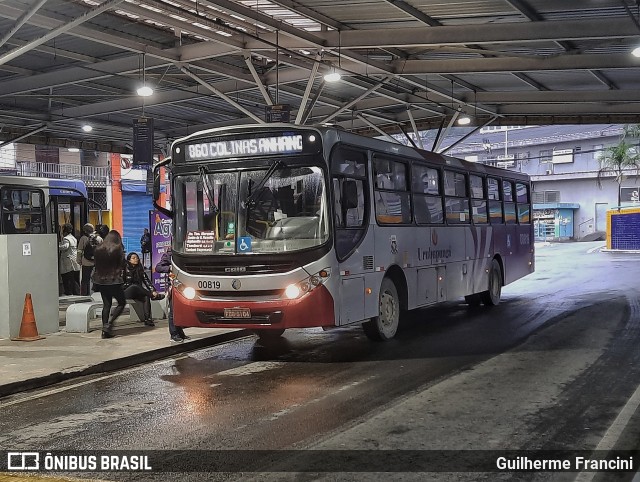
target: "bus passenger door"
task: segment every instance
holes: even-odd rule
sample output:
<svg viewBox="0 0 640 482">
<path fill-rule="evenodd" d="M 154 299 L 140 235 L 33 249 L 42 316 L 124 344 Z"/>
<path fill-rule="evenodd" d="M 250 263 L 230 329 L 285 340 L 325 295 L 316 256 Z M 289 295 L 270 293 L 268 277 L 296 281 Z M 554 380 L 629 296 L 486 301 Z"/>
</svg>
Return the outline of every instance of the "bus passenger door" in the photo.
<svg viewBox="0 0 640 482">
<path fill-rule="evenodd" d="M 86 200 L 82 198 L 55 196 L 52 200 L 52 205 L 53 209 L 52 218 L 54 221 L 54 226 L 55 232 L 60 233 L 62 225 L 66 223 L 72 224 L 76 238 L 82 237 L 82 228 L 86 221 Z"/>
</svg>

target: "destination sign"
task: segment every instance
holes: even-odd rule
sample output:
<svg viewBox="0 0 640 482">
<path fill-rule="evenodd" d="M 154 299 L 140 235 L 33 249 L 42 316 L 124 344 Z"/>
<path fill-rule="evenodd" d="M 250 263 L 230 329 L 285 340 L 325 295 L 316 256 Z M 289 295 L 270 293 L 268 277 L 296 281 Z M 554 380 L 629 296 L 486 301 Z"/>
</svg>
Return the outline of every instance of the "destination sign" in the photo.
<svg viewBox="0 0 640 482">
<path fill-rule="evenodd" d="M 285 154 L 299 152 L 303 152 L 303 139 L 302 135 L 283 135 L 279 136 L 258 138 L 224 140 L 220 141 L 186 144 L 184 153 L 186 161 L 257 155 Z"/>
</svg>

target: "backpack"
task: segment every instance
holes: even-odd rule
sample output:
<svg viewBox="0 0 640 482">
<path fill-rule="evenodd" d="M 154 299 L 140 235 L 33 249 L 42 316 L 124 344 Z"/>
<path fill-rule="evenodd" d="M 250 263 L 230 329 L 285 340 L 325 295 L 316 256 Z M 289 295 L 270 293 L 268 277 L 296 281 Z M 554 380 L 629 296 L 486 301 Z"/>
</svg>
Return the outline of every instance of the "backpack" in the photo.
<svg viewBox="0 0 640 482">
<path fill-rule="evenodd" d="M 89 237 L 87 242 L 84 247 L 83 257 L 90 261 L 94 260 L 95 251 L 95 247 L 99 244 L 95 233 L 92 233 Z"/>
</svg>

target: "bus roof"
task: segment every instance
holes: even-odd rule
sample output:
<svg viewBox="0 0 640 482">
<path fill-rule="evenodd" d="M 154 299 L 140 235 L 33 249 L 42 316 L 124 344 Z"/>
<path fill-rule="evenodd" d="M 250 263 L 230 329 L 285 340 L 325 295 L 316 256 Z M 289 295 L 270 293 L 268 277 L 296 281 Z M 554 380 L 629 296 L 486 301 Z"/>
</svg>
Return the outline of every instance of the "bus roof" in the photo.
<svg viewBox="0 0 640 482">
<path fill-rule="evenodd" d="M 72 179 L 58 179 L 8 175 L 0 175 L 0 186 L 9 184 L 34 187 L 48 190 L 50 195 L 81 197 L 88 198 L 86 185 L 83 181 Z"/>
</svg>

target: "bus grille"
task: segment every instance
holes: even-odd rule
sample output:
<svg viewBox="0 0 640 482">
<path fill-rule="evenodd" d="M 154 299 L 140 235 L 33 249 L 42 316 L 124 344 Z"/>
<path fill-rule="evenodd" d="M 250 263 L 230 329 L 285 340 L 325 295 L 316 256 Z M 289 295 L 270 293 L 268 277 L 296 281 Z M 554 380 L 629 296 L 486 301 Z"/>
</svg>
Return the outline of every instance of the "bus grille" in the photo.
<svg viewBox="0 0 640 482">
<path fill-rule="evenodd" d="M 267 264 L 253 264 L 244 266 L 245 271 L 239 272 L 230 272 L 229 269 L 237 267 L 237 259 L 233 263 L 226 264 L 196 261 L 184 261 L 184 268 L 188 273 L 197 274 L 225 275 L 230 276 L 236 276 L 244 274 L 261 274 L 282 273 L 290 271 L 297 265 L 293 261 L 279 262 L 275 262 Z"/>
<path fill-rule="evenodd" d="M 223 312 L 209 311 L 196 311 L 196 315 L 200 323 L 207 324 L 256 324 L 271 325 L 280 323 L 282 321 L 283 313 L 279 311 L 268 313 L 254 314 L 249 318 L 225 318 Z"/>
</svg>

